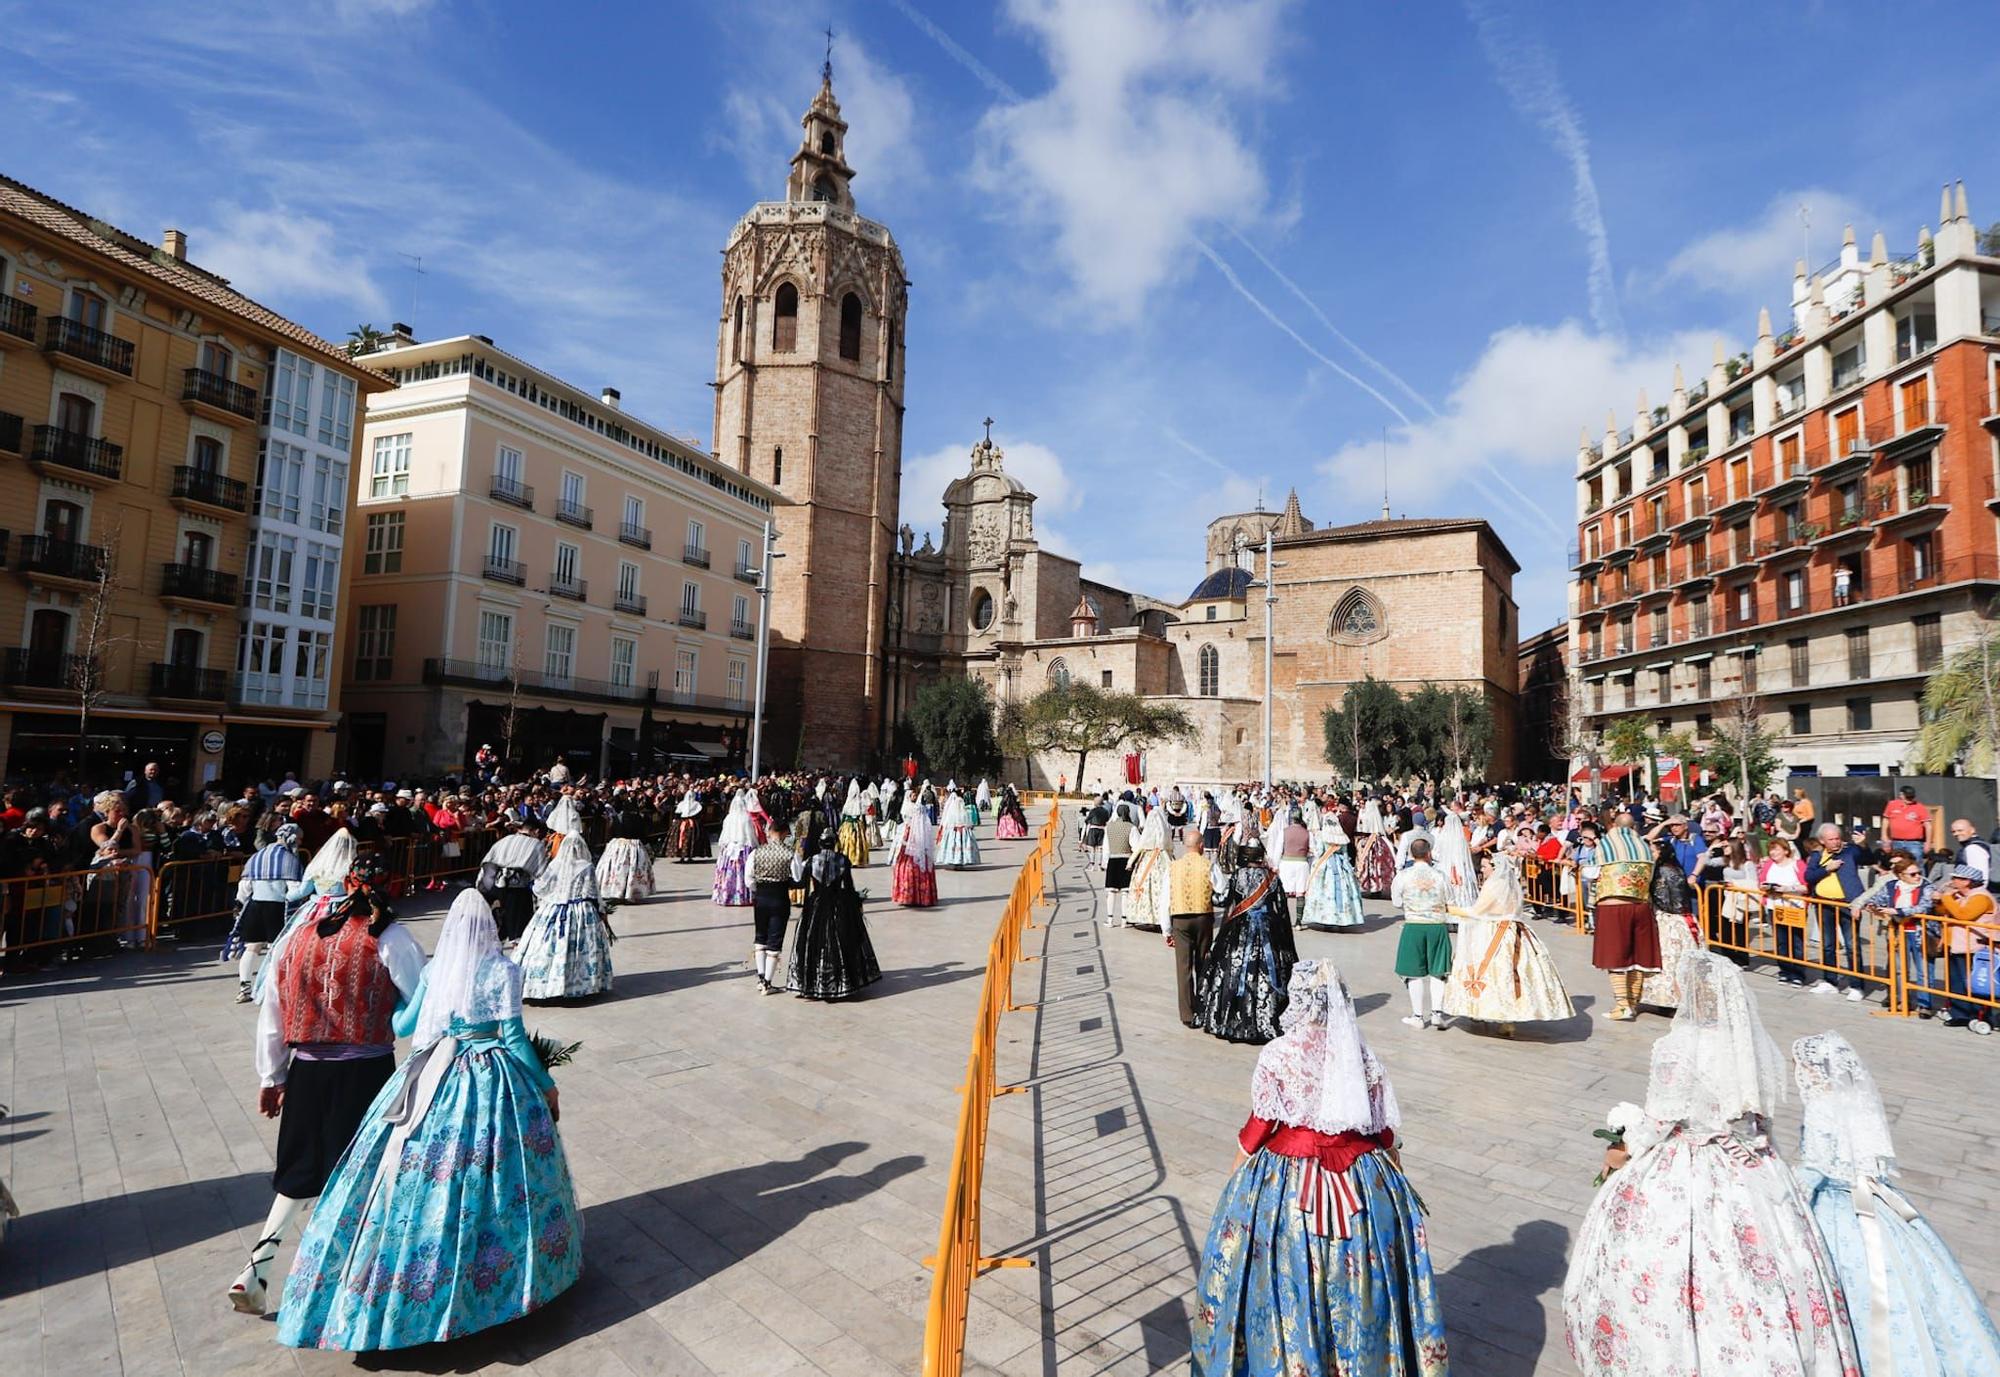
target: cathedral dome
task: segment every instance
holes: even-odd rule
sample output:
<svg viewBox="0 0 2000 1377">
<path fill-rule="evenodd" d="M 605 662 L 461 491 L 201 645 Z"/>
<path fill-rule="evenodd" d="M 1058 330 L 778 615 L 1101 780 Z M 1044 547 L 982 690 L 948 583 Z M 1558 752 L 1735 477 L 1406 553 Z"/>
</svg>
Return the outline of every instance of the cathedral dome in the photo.
<svg viewBox="0 0 2000 1377">
<path fill-rule="evenodd" d="M 1245 596 L 1252 580 L 1252 573 L 1248 570 L 1232 566 L 1216 570 L 1206 576 L 1188 597 L 1186 601 L 1237 599 Z"/>
</svg>

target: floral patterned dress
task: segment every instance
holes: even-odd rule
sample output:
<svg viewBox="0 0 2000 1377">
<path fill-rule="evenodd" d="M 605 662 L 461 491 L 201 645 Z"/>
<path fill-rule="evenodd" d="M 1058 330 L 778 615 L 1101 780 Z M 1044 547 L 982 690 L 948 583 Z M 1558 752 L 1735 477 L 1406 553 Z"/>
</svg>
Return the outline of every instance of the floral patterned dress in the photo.
<svg viewBox="0 0 2000 1377">
<path fill-rule="evenodd" d="M 1750 1115 L 1719 1131 L 1667 1125 L 1600 1189 L 1577 1236 L 1563 1297 L 1568 1347 L 1585 1377 L 1857 1377 L 1861 1370 L 1842 1291 L 1792 1170 L 1772 1151 L 1763 1119 Z"/>
<path fill-rule="evenodd" d="M 380 1092 L 314 1209 L 284 1290 L 277 1339 L 287 1346 L 359 1351 L 400 1348 L 462 1337 L 536 1310 L 573 1285 L 582 1270 L 582 1225 L 562 1145 L 545 1097 L 550 1080 L 515 1017 L 476 1025 L 453 1020 L 446 1037 L 406 1061 Z M 414 1028 L 422 990 L 396 1018 L 399 1034 Z M 405 1123 L 390 1122 L 399 1107 Z"/>
</svg>

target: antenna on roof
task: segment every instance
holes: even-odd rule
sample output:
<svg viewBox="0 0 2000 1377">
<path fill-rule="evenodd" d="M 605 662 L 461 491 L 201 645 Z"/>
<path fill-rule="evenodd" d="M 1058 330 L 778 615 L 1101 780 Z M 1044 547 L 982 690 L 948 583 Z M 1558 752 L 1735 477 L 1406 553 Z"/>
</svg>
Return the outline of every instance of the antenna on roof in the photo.
<svg viewBox="0 0 2000 1377">
<path fill-rule="evenodd" d="M 411 286 L 411 297 L 408 318 L 413 321 L 418 319 L 417 307 L 419 302 L 420 277 L 427 275 L 422 265 L 422 255 L 400 252 L 398 256 L 410 261 L 413 278 Z"/>
<path fill-rule="evenodd" d="M 1386 425 L 1381 430 L 1384 495 L 1382 511 L 1382 519 L 1386 521 L 1390 519 L 1389 480 L 1389 464 L 1386 446 Z"/>
</svg>

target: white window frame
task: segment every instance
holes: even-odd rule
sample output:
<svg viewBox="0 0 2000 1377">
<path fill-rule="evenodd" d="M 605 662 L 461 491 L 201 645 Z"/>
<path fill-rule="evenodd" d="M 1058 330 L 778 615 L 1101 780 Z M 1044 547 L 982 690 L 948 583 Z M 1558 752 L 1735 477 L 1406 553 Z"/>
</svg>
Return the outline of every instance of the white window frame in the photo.
<svg viewBox="0 0 2000 1377">
<path fill-rule="evenodd" d="M 700 585 L 692 580 L 685 580 L 683 586 L 680 610 L 684 613 L 692 614 L 701 612 Z"/>
<path fill-rule="evenodd" d="M 515 622 L 512 613 L 489 608 L 480 608 L 477 628 L 476 661 L 482 672 L 493 671 L 502 677 L 511 673 L 515 648 Z M 489 633 L 497 629 L 504 629 L 504 637 L 496 640 Z"/>
<path fill-rule="evenodd" d="M 382 498 L 405 495 L 409 492 L 412 432 L 376 436 L 371 450 L 370 498 Z"/>
<path fill-rule="evenodd" d="M 698 682 L 698 653 L 690 647 L 677 647 L 674 676 L 674 692 L 678 695 L 694 695 Z"/>
<path fill-rule="evenodd" d="M 630 688 L 635 685 L 637 642 L 629 637 L 615 636 L 611 638 L 610 663 L 610 681 L 615 687 Z"/>
<path fill-rule="evenodd" d="M 332 368 L 326 368 L 322 383 L 317 433 L 320 443 L 345 452 L 350 448 L 352 421 L 355 407 L 356 389 L 354 380 Z"/>
<path fill-rule="evenodd" d="M 487 559 L 496 561 L 517 562 L 519 545 L 518 528 L 508 523 L 494 521 L 489 528 L 489 539 L 487 543 Z"/>
<path fill-rule="evenodd" d="M 577 585 L 581 579 L 581 550 L 576 543 L 558 540 L 555 545 L 551 568 L 553 580 L 569 588 Z"/>
<path fill-rule="evenodd" d="M 369 514 L 364 524 L 364 574 L 392 574 L 401 572 L 404 545 L 405 515 L 402 511 Z"/>
<path fill-rule="evenodd" d="M 623 512 L 621 520 L 624 526 L 641 528 L 645 527 L 645 504 L 642 498 L 628 494 L 623 498 Z"/>
<path fill-rule="evenodd" d="M 689 549 L 703 551 L 707 549 L 705 524 L 697 519 L 690 518 L 687 523 L 686 544 Z"/>
<path fill-rule="evenodd" d="M 504 443 L 497 444 L 494 471 L 495 477 L 518 486 L 524 484 L 525 456 L 522 450 Z"/>
<path fill-rule="evenodd" d="M 620 598 L 636 598 L 640 592 L 640 568 L 636 563 L 621 560 L 618 569 L 617 591 Z"/>
<path fill-rule="evenodd" d="M 544 676 L 555 683 L 568 683 L 574 679 L 577 627 L 567 622 L 551 622 L 545 628 Z"/>
<path fill-rule="evenodd" d="M 747 662 L 741 659 L 732 658 L 728 661 L 725 688 L 725 697 L 728 702 L 739 703 L 745 701 L 747 682 Z"/>
</svg>

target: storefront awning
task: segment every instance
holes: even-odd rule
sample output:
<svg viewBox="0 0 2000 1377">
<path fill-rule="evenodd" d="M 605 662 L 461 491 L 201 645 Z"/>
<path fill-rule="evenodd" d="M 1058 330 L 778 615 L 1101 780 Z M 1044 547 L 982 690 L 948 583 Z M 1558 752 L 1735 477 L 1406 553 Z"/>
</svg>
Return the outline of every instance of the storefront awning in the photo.
<svg viewBox="0 0 2000 1377">
<path fill-rule="evenodd" d="M 1620 781 L 1631 773 L 1632 767 L 1624 765 L 1608 765 L 1600 768 L 1598 774 L 1601 782 L 1610 783 Z M 1587 784 L 1591 777 L 1591 771 L 1587 766 L 1575 772 L 1572 778 L 1572 783 Z"/>
</svg>

